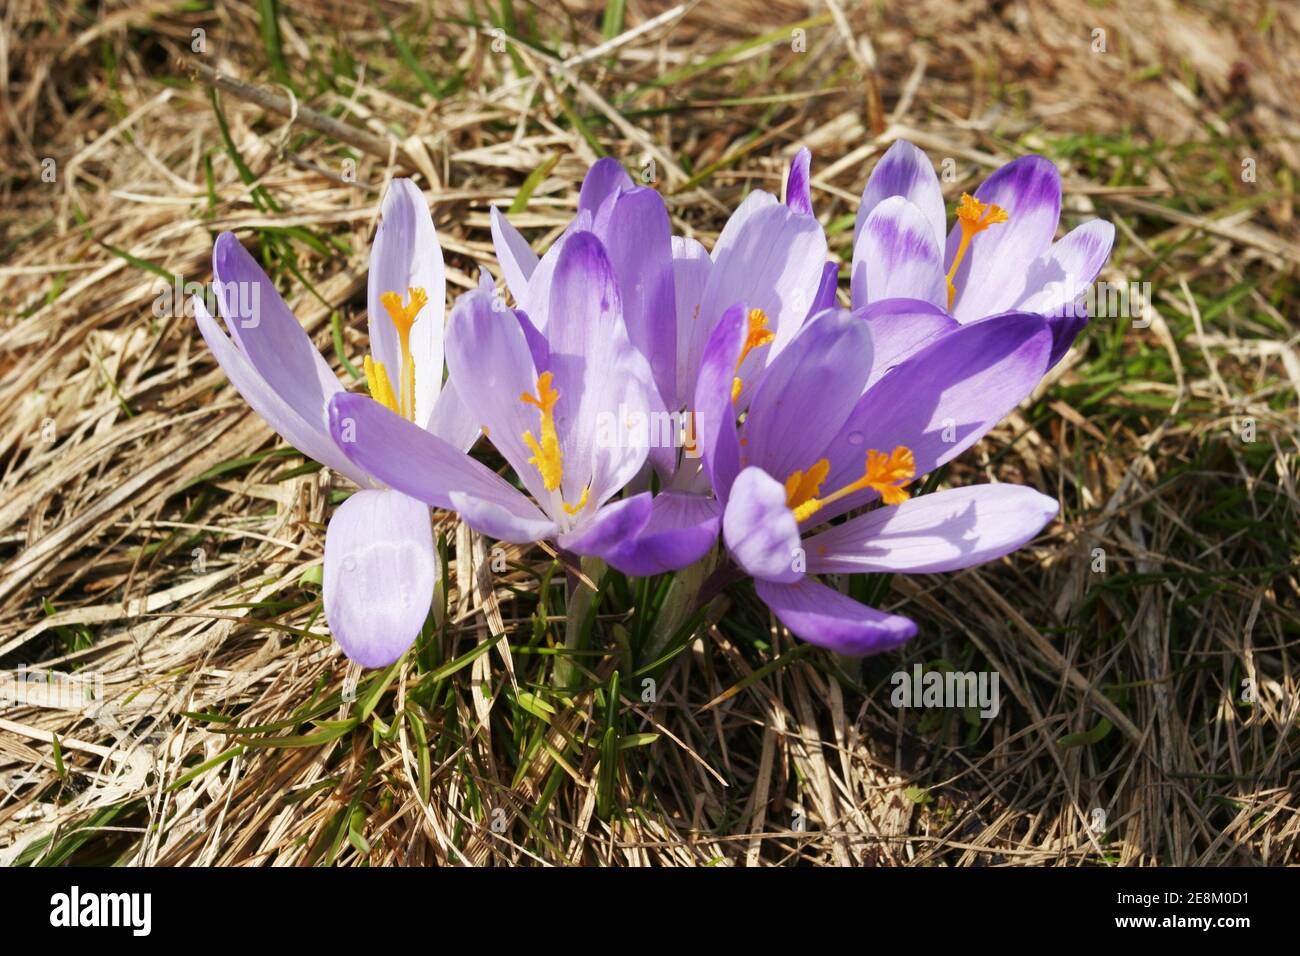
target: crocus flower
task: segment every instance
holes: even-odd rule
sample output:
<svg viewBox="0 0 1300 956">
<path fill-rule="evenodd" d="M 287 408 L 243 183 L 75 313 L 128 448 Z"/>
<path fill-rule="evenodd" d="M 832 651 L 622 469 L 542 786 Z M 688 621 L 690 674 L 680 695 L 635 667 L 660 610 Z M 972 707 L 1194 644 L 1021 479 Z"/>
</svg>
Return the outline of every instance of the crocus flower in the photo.
<svg viewBox="0 0 1300 956">
<path fill-rule="evenodd" d="M 664 491 L 652 497 L 644 526 L 628 525 L 617 547 L 605 555 L 612 564 L 630 574 L 652 574 L 679 568 L 703 556 L 715 541 L 721 510 L 694 451 L 692 402 L 703 347 L 725 310 L 742 299 L 748 303 L 754 339 L 734 377 L 743 384 L 786 346 L 808 313 L 825 278 L 826 240 L 807 203 L 801 208 L 757 189 L 749 194 L 726 223 L 710 255 L 697 240 L 672 236 L 668 212 L 657 190 L 635 184 L 616 160 L 606 157 L 592 166 L 581 188 L 575 220 L 540 260 L 501 212 L 492 210 L 492 236 L 507 287 L 538 329 L 546 329 L 550 316 L 549 289 L 555 265 L 569 236 L 584 229 L 595 233 L 607 251 L 623 305 L 629 339 L 648 361 L 655 385 L 650 416 L 672 423 L 651 433 L 683 436 L 672 448 L 653 441 L 648 460 L 658 473 Z"/>
<path fill-rule="evenodd" d="M 647 552 L 664 564 L 681 566 L 678 549 L 699 547 L 689 528 L 662 534 L 650 492 L 614 499 L 643 467 L 650 449 L 641 429 L 657 398 L 649 363 L 629 339 L 616 272 L 602 243 L 591 231 L 569 232 L 548 269 L 545 327 L 539 328 L 525 311 L 508 309 L 488 286 L 471 291 L 457 299 L 447 330 L 448 371 L 474 422 L 512 468 L 523 492 L 484 466 L 363 395 L 338 394 L 330 402 L 331 431 L 349 460 L 394 488 L 435 507 L 454 509 L 471 528 L 510 544 L 549 539 L 568 552 L 615 560 L 626 537 L 637 533 L 649 542 Z"/>
<path fill-rule="evenodd" d="M 863 192 L 856 219 L 851 280 L 852 302 L 855 308 L 895 297 L 918 300 L 949 313 L 962 324 L 1012 310 L 1044 314 L 1054 337 L 1049 367 L 1059 360 L 1088 320 L 1082 299 L 1109 256 L 1114 237 L 1114 226 L 1103 220 L 1088 220 L 1054 242 L 1061 206 L 1061 180 L 1055 165 L 1038 155 L 1023 156 L 997 169 L 971 196 L 963 193 L 956 209 L 956 225 L 947 232 L 944 201 L 933 166 L 921 150 L 902 139 L 889 148 L 874 169 Z"/>
<path fill-rule="evenodd" d="M 396 660 L 418 635 L 429 611 L 438 570 L 428 506 L 385 485 L 370 472 L 350 461 L 337 447 L 328 428 L 329 399 L 345 391 L 263 270 L 230 232 L 218 237 L 213 252 L 214 287 L 229 338 L 196 297 L 194 304 L 199 329 L 222 368 L 245 400 L 282 438 L 307 455 L 361 487 L 334 512 L 326 533 L 323 582 L 324 609 L 329 628 L 348 657 L 366 666 L 383 666 Z M 438 435 L 453 446 L 468 449 L 479 431 L 452 389 L 443 387 L 444 263 L 430 212 L 418 188 L 408 180 L 395 180 L 383 200 L 381 221 L 371 251 L 368 287 L 371 354 L 364 363 L 371 392 L 419 431 Z"/>
<path fill-rule="evenodd" d="M 726 313 L 706 347 L 696 394 L 703 460 L 725 508 L 722 533 L 730 559 L 754 580 L 758 595 L 795 636 L 841 653 L 862 655 L 889 649 L 915 636 L 913 621 L 862 604 L 816 580 L 814 575 L 866 572 L 930 573 L 964 568 L 1008 554 L 1032 538 L 1057 511 L 1057 502 L 1030 489 L 1000 484 L 958 488 L 911 498 L 907 485 L 971 446 L 1032 390 L 1047 367 L 1053 337 L 1043 316 L 1012 312 L 960 326 L 918 347 L 888 335 L 873 338 L 873 317 L 832 309 L 810 319 L 756 382 L 743 424 L 737 427 L 733 403 L 735 365 L 750 335 L 744 305 Z M 877 506 L 819 531 L 818 526 L 873 504 Z"/>
</svg>

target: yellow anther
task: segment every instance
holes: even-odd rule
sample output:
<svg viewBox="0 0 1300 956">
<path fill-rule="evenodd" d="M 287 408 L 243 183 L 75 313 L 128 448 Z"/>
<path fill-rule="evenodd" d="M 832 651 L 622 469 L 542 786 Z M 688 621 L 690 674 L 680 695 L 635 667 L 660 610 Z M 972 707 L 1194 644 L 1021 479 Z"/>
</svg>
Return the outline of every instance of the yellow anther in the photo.
<svg viewBox="0 0 1300 956">
<path fill-rule="evenodd" d="M 886 505 L 897 505 L 911 497 L 904 487 L 916 474 L 913 453 L 906 446 L 898 446 L 888 455 L 874 449 L 868 450 L 863 477 L 822 498 L 816 497 L 829 471 L 828 459 L 821 459 L 807 470 L 793 472 L 786 481 L 787 506 L 791 508 L 798 522 L 802 523 L 823 507 L 857 491 L 869 488 L 876 490 Z"/>
<path fill-rule="evenodd" d="M 367 385 L 372 398 L 396 413 L 401 414 L 397 401 L 383 363 L 374 361 L 368 354 L 364 359 L 364 369 L 367 381 Z"/>
<path fill-rule="evenodd" d="M 423 288 L 413 287 L 407 289 L 408 299 L 404 305 L 400 294 L 394 291 L 385 292 L 380 296 L 381 302 L 398 332 L 402 366 L 400 378 L 401 393 L 400 413 L 413 420 L 415 413 L 415 369 L 409 341 L 410 331 L 419 313 L 428 302 L 427 294 Z"/>
<path fill-rule="evenodd" d="M 590 485 L 587 485 L 584 489 L 578 502 L 575 505 L 563 504 L 563 510 L 571 516 L 575 515 L 585 507 L 589 499 Z"/>
<path fill-rule="evenodd" d="M 751 351 L 772 341 L 775 337 L 774 332 L 767 328 L 768 318 L 761 309 L 751 309 L 747 316 L 748 329 L 746 338 L 735 367 L 737 373 Z M 743 380 L 737 376 L 733 378 L 731 397 L 733 404 L 737 401 L 743 388 Z"/>
<path fill-rule="evenodd" d="M 985 204 L 967 193 L 963 193 L 956 212 L 958 223 L 962 230 L 962 237 L 946 277 L 948 296 L 948 307 L 951 309 L 956 292 L 953 279 L 968 249 L 969 244 L 974 235 L 993 225 L 1008 221 L 1009 217 L 1007 212 L 995 204 Z"/>
<path fill-rule="evenodd" d="M 525 432 L 522 437 L 534 456 L 527 460 L 537 468 L 543 480 L 544 487 L 550 492 L 559 489 L 562 476 L 562 456 L 554 419 L 554 407 L 560 395 L 552 386 L 552 373 L 548 371 L 540 374 L 537 380 L 537 396 L 525 392 L 520 395 L 520 401 L 533 406 L 539 410 L 541 418 L 540 426 L 541 440 L 536 439 L 531 431 Z"/>
</svg>

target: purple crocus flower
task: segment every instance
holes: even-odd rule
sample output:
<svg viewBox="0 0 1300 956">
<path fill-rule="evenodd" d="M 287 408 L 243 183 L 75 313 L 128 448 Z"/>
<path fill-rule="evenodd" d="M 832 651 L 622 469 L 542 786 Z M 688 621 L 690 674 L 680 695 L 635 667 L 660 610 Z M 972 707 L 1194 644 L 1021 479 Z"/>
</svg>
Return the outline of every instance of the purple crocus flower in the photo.
<svg viewBox="0 0 1300 956">
<path fill-rule="evenodd" d="M 782 205 L 769 192 L 751 191 L 726 224 L 711 254 L 696 240 L 673 236 L 667 210 L 657 190 L 635 184 L 616 160 L 606 157 L 592 166 L 581 188 L 576 218 L 540 260 L 501 212 L 492 210 L 492 235 L 507 287 L 538 329 L 546 329 L 551 311 L 549 299 L 553 271 L 565 244 L 573 233 L 590 229 L 606 248 L 623 305 L 629 339 L 648 361 L 655 386 L 651 415 L 670 424 L 653 432 L 684 437 L 668 446 L 653 441 L 648 460 L 658 474 L 663 491 L 652 498 L 643 527 L 627 526 L 617 548 L 604 555 L 610 563 L 629 574 L 647 575 L 677 569 L 704 556 L 715 539 L 722 511 L 700 466 L 692 436 L 696 425 L 691 404 L 704 345 L 726 309 L 744 299 L 754 338 L 735 377 L 742 383 L 780 352 L 802 324 L 824 281 L 827 241 L 809 206 Z"/>
<path fill-rule="evenodd" d="M 997 169 L 972 195 L 962 194 L 952 231 L 946 231 L 945 206 L 938 178 L 925 153 L 902 139 L 891 146 L 877 164 L 866 185 L 856 219 L 851 280 L 852 302 L 855 308 L 894 298 L 916 299 L 949 313 L 962 324 L 1012 310 L 1037 313 L 1047 317 L 1054 338 L 1049 367 L 1058 361 L 1088 320 L 1082 300 L 1110 255 L 1115 228 L 1106 220 L 1089 220 L 1054 242 L 1061 206 L 1061 180 L 1055 165 L 1039 155 L 1023 156 Z"/>
<path fill-rule="evenodd" d="M 334 512 L 326 533 L 323 584 L 324 610 L 329 627 L 348 658 L 372 668 L 392 663 L 416 639 L 429 611 L 438 570 L 428 506 L 386 486 L 375 475 L 350 461 L 335 444 L 328 429 L 328 401 L 344 389 L 260 266 L 230 232 L 218 237 L 213 252 L 214 286 L 229 338 L 196 297 L 194 304 L 199 329 L 227 376 L 251 407 L 286 441 L 323 465 L 354 481 L 360 488 Z M 430 212 L 417 186 L 405 179 L 394 181 L 382 204 L 382 219 L 371 250 L 369 278 L 369 325 L 372 354 L 364 360 L 371 392 L 420 431 L 438 435 L 451 447 L 469 449 L 479 430 L 452 389 L 443 387 L 444 263 Z"/>
<path fill-rule="evenodd" d="M 733 370 L 749 336 L 745 307 L 737 306 L 726 313 L 706 347 L 694 401 L 706 426 L 700 436 L 704 463 L 725 509 L 721 531 L 730 557 L 754 581 L 758 595 L 795 636 L 841 653 L 861 655 L 886 650 L 910 639 L 917 630 L 912 620 L 868 607 L 817 581 L 813 575 L 865 572 L 930 573 L 964 568 L 1002 556 L 1028 542 L 1057 512 L 1057 502 L 1028 488 L 1006 485 L 981 485 L 910 497 L 905 485 L 966 450 L 1031 392 L 1047 367 L 1053 338 L 1044 316 L 1012 312 L 963 325 L 920 345 L 892 334 L 892 324 L 875 336 L 877 315 L 831 309 L 809 320 L 757 381 L 742 425 L 735 426 Z M 877 503 L 875 508 L 818 531 L 826 522 Z"/>
<path fill-rule="evenodd" d="M 548 320 L 540 329 L 526 312 L 511 310 L 486 286 L 458 298 L 447 329 L 447 357 L 450 374 L 474 421 L 515 472 L 527 495 L 475 460 L 363 395 L 338 394 L 330 402 L 331 430 L 337 444 L 352 462 L 391 486 L 434 507 L 454 509 L 471 528 L 500 540 L 517 544 L 549 539 L 568 552 L 604 558 L 618 566 L 624 543 L 633 535 L 643 541 L 645 556 L 667 566 L 684 566 L 680 551 L 707 549 L 716 535 L 716 523 L 702 529 L 689 501 L 656 510 L 657 497 L 648 492 L 614 499 L 645 465 L 649 450 L 644 431 L 658 394 L 648 362 L 629 339 L 616 272 L 601 241 L 588 230 L 568 232 L 549 265 L 547 296 L 533 288 L 531 302 L 544 305 Z M 664 515 L 681 520 L 668 528 Z"/>
</svg>

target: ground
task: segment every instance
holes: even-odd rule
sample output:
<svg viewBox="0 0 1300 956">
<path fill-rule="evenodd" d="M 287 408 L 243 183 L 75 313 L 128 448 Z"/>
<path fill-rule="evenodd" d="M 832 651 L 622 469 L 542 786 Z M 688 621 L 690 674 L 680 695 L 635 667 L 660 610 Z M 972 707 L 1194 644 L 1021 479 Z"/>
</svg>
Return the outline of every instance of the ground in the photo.
<svg viewBox="0 0 1300 956">
<path fill-rule="evenodd" d="M 331 3 L 10 4 L 0 27 L 0 190 L 0 699 L 0 863 L 792 865 L 1244 865 L 1300 863 L 1297 613 L 1297 174 L 1300 170 L 1300 7 L 1282 2 L 755 3 Z M 813 149 L 813 201 L 840 262 L 850 256 L 853 216 L 871 165 L 900 136 L 934 157 L 950 204 L 1008 158 L 1036 151 L 1057 162 L 1065 183 L 1064 227 L 1101 215 L 1118 227 L 1106 282 L 1150 291 L 1143 316 L 1098 316 L 1029 402 L 943 474 L 944 482 L 1019 481 L 1061 499 L 1061 516 L 1024 550 L 967 573 L 868 581 L 881 605 L 917 619 L 921 636 L 898 652 L 862 661 L 839 659 L 791 639 L 743 584 L 725 591 L 702 614 L 674 616 L 668 579 L 630 580 L 596 567 L 566 568 L 541 546 L 497 552 L 447 515 L 438 519 L 446 569 L 435 612 L 416 648 L 393 668 L 358 673 L 339 653 L 322 618 L 319 582 L 325 518 L 350 489 L 276 438 L 231 389 L 182 308 L 185 284 L 209 281 L 212 239 L 228 228 L 258 254 L 325 355 L 353 390 L 365 350 L 365 259 L 386 180 L 412 174 L 429 196 L 456 295 L 493 264 L 487 212 L 495 203 L 543 250 L 571 215 L 586 165 L 612 154 L 663 192 L 678 231 L 709 244 L 747 189 L 778 190 L 795 149 Z M 916 666 L 998 674 L 1002 698 L 998 714 L 893 707 L 891 675 Z"/>
</svg>

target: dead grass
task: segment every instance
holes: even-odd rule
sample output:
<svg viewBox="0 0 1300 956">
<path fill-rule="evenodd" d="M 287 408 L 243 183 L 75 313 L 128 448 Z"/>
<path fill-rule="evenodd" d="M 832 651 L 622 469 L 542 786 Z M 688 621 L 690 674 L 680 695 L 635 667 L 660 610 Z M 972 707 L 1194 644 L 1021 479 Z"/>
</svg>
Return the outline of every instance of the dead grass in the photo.
<svg viewBox="0 0 1300 956">
<path fill-rule="evenodd" d="M 1281 3 L 1156 3 L 1144 11 L 1072 1 L 807 7 L 781 0 L 693 5 L 593 57 L 603 26 L 595 4 L 493 6 L 476 29 L 461 4 L 379 5 L 410 62 L 370 7 L 296 2 L 268 33 L 253 4 L 184 12 L 171 3 L 114 3 L 94 22 L 64 5 L 8 4 L 0 36 L 0 105 L 6 121 L 0 230 L 0 694 L 23 667 L 65 674 L 0 711 L 0 863 L 793 865 L 1299 864 L 1296 637 L 1297 261 L 1300 11 Z M 660 587 L 606 577 L 598 607 L 542 549 L 511 552 L 508 572 L 490 574 L 485 543 L 446 517 L 446 611 L 399 667 L 362 676 L 354 703 L 342 699 L 353 674 L 326 635 L 317 585 L 325 518 L 346 489 L 277 441 L 225 383 L 189 320 L 153 312 L 164 275 L 206 282 L 213 235 L 230 228 L 258 250 L 334 367 L 363 355 L 365 254 L 386 178 L 413 173 L 429 193 L 457 291 L 491 258 L 487 207 L 513 203 L 530 173 L 552 162 L 514 219 L 542 249 L 572 213 L 578 181 L 599 150 L 654 168 L 679 230 L 709 243 L 746 188 L 778 189 L 785 162 L 801 142 L 814 147 L 814 199 L 837 255 L 847 255 L 856 200 L 874 157 L 900 135 L 953 162 L 950 200 L 1012 154 L 1041 150 L 1063 168 L 1069 223 L 1096 213 L 1116 221 L 1121 239 L 1104 279 L 1152 282 L 1152 325 L 1097 319 L 1040 394 L 948 472 L 948 481 L 1021 480 L 1061 498 L 1062 520 L 1011 559 L 963 574 L 885 581 L 887 604 L 920 620 L 921 637 L 901 653 L 856 664 L 793 643 L 742 588 L 726 593 L 663 664 L 642 658 Z M 918 663 L 1000 673 L 1004 706 L 994 720 L 890 707 L 890 674 Z M 592 628 L 577 690 L 558 694 L 550 676 L 569 613 Z M 219 97 L 231 144 L 194 64 L 204 64 L 261 91 Z M 635 1 L 606 34 L 624 36 L 669 7 Z M 68 701 L 68 674 L 103 682 L 100 702 Z M 321 135 L 324 115 L 350 127 L 347 142 Z M 656 678 L 657 701 L 642 701 L 644 677 Z"/>
</svg>

